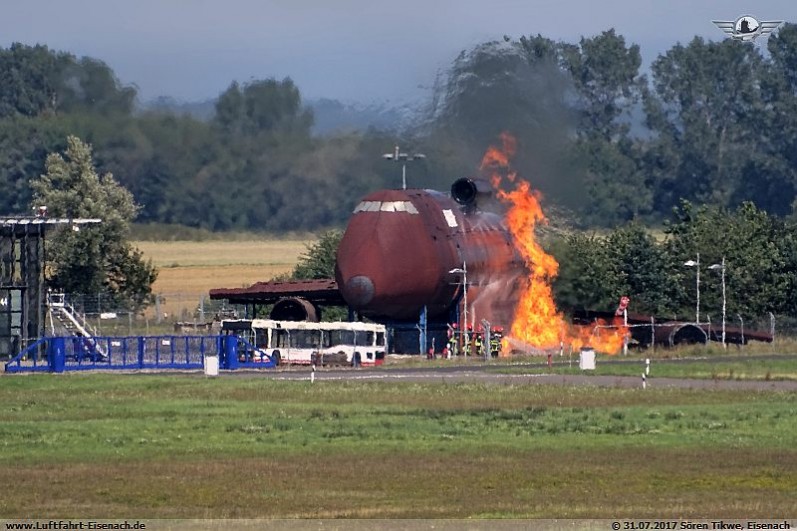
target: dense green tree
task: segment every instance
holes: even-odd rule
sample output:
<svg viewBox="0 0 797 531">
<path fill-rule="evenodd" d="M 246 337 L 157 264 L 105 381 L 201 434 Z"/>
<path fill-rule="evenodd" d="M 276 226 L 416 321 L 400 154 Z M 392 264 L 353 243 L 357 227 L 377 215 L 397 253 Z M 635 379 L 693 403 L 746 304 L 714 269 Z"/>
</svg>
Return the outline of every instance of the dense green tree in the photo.
<svg viewBox="0 0 797 531">
<path fill-rule="evenodd" d="M 204 226 L 202 217 L 190 217 L 185 214 L 186 203 L 202 193 L 213 194 L 213 189 L 196 191 L 197 183 L 195 177 L 205 165 L 216 159 L 223 151 L 212 134 L 209 125 L 187 116 L 177 116 L 166 113 L 147 113 L 137 118 L 134 128 L 125 129 L 131 140 L 109 146 L 103 143 L 95 148 L 97 162 L 119 177 L 120 183 L 131 192 L 142 207 L 137 220 L 143 222 L 159 222 L 198 226 Z"/>
<path fill-rule="evenodd" d="M 643 313 L 657 315 L 671 315 L 677 311 L 678 291 L 676 268 L 673 261 L 646 228 L 638 223 L 632 223 L 614 230 L 605 240 L 608 255 L 619 275 L 619 286 L 621 293 L 615 293 L 617 301 L 622 294 L 631 298 L 630 310 L 634 313 Z"/>
<path fill-rule="evenodd" d="M 757 151 L 757 143 L 753 131 L 763 109 L 760 88 L 764 68 L 763 59 L 756 47 L 730 39 L 715 43 L 697 37 L 685 46 L 678 44 L 654 62 L 652 68 L 655 93 L 648 93 L 646 103 L 648 125 L 655 134 L 648 156 L 647 171 L 654 180 L 654 196 L 657 210 L 662 213 L 677 205 L 681 199 L 725 206 L 731 205 L 737 191 L 743 191 L 747 177 L 745 171 Z"/>
<path fill-rule="evenodd" d="M 797 225 L 792 220 L 781 223 L 776 221 L 778 228 L 774 243 L 779 261 L 780 272 L 777 274 L 786 277 L 780 280 L 780 291 L 777 306 L 766 301 L 764 306 L 770 305 L 770 311 L 775 311 L 793 317 L 797 317 Z"/>
<path fill-rule="evenodd" d="M 49 237 L 47 250 L 50 274 L 48 281 L 51 287 L 73 293 L 92 294 L 103 292 L 113 295 L 120 301 L 132 301 L 137 308 L 150 303 L 152 285 L 157 274 L 151 263 L 144 262 L 142 254 L 129 243 L 129 229 L 138 209 L 131 194 L 117 183 L 111 174 L 98 175 L 93 164 L 91 147 L 76 137 L 69 136 L 64 154 L 54 153 L 47 156 L 46 173 L 30 183 L 34 192 L 33 205 L 46 205 L 50 216 L 77 218 L 98 218 L 103 221 L 97 225 L 75 226 L 78 230 L 63 230 Z"/>
<path fill-rule="evenodd" d="M 214 121 L 222 131 L 235 138 L 236 134 L 254 135 L 262 132 L 279 130 L 290 131 L 307 136 L 312 125 L 312 112 L 302 107 L 300 92 L 289 77 L 279 81 L 271 79 L 253 81 L 242 86 L 234 81 L 227 90 L 220 95 L 216 105 L 216 113 Z"/>
<path fill-rule="evenodd" d="M 318 241 L 308 246 L 305 253 L 301 256 L 290 277 L 295 280 L 310 279 L 326 279 L 335 278 L 335 268 L 337 251 L 344 232 L 338 230 L 329 230 L 320 235 Z"/>
<path fill-rule="evenodd" d="M 68 128 L 59 120 L 46 120 L 18 115 L 0 120 L 0 190 L 0 214 L 19 214 L 26 213 L 31 199 L 31 193 L 28 183 L 30 176 L 42 173 L 47 154 L 64 147 Z"/>
<path fill-rule="evenodd" d="M 586 190 L 590 199 L 581 218 L 588 226 L 610 226 L 649 216 L 653 206 L 653 194 L 648 185 L 644 171 L 640 163 L 643 151 L 635 142 L 628 138 L 609 140 L 599 137 L 587 137 L 577 140 L 571 152 L 586 169 L 584 178 Z"/>
<path fill-rule="evenodd" d="M 554 246 L 552 251 L 560 266 L 559 273 L 553 284 L 555 296 L 558 306 L 571 310 L 597 309 L 606 311 L 615 309 L 619 296 L 628 294 L 623 292 L 623 279 L 618 269 L 617 264 L 613 262 L 608 249 L 603 238 L 593 234 L 573 233 L 562 242 Z"/>
<path fill-rule="evenodd" d="M 644 227 L 636 222 L 616 229 L 606 236 L 590 235 L 579 233 L 572 234 L 555 247 L 554 253 L 560 264 L 560 273 L 554 285 L 557 302 L 564 307 L 574 309 L 595 309 L 610 311 L 617 307 L 620 297 L 627 296 L 631 299 L 630 312 L 635 313 L 663 315 L 676 311 L 678 288 L 672 262 L 665 250 L 649 233 Z"/>
<path fill-rule="evenodd" d="M 709 273 L 705 268 L 713 264 L 720 264 L 725 257 L 726 265 L 727 314 L 732 315 L 740 314 L 749 317 L 761 317 L 769 312 L 786 313 L 794 311 L 793 298 L 797 281 L 797 271 L 794 267 L 794 254 L 795 232 L 792 228 L 770 216 L 750 203 L 745 203 L 734 211 L 715 206 L 695 207 L 685 201 L 675 212 L 675 220 L 667 225 L 667 252 L 676 266 L 696 257 L 700 252 L 701 274 L 701 307 L 706 314 L 719 315 L 721 299 L 719 274 Z M 687 300 L 682 300 L 682 311 L 695 306 L 694 272 L 682 267 L 681 277 L 682 293 L 686 294 Z"/>
<path fill-rule="evenodd" d="M 68 54 L 51 52 L 46 46 L 38 45 L 33 47 L 15 43 L 8 49 L 0 50 L 0 69 L 3 73 L 3 81 L 0 85 L 0 117 L 19 115 L 26 116 L 36 116 L 45 112 L 55 113 L 58 105 L 58 91 L 60 75 L 68 58 Z"/>
<path fill-rule="evenodd" d="M 0 86 L 0 118 L 18 115 L 27 116 L 50 115 L 89 109 L 103 114 L 116 113 L 128 114 L 132 111 L 137 91 L 132 87 L 121 85 L 111 69 L 102 62 L 91 58 L 78 59 L 69 53 L 51 51 L 44 45 L 29 46 L 14 42 L 10 48 L 0 50 L 0 70 L 3 74 L 3 82 Z"/>
<path fill-rule="evenodd" d="M 600 137 L 607 140 L 613 140 L 625 135 L 629 128 L 628 121 L 620 121 L 624 114 L 627 118 L 633 106 L 640 100 L 644 79 L 639 74 L 641 56 L 638 45 L 627 46 L 624 38 L 611 29 L 591 38 L 582 38 L 578 46 L 565 44 L 560 45 L 563 64 L 570 74 L 579 97 L 580 122 L 579 135 L 583 137 Z"/>
<path fill-rule="evenodd" d="M 133 110 L 137 94 L 136 88 L 129 86 L 123 86 L 119 81 L 110 67 L 103 62 L 92 58 L 86 57 L 76 60 L 71 55 L 62 74 L 58 96 L 61 102 L 59 107 L 66 112 L 82 112 L 89 111 L 107 116 L 113 114 L 129 115 Z"/>
<path fill-rule="evenodd" d="M 223 134 L 232 136 L 236 136 L 241 133 L 244 119 L 244 97 L 240 86 L 236 80 L 224 92 L 219 95 L 215 105 L 215 113 L 213 121 Z"/>
<path fill-rule="evenodd" d="M 559 45 L 563 65 L 571 75 L 576 92 L 579 121 L 576 144 L 573 151 L 586 169 L 586 185 L 590 199 L 585 219 L 593 224 L 613 224 L 649 214 L 652 206 L 652 197 L 640 164 L 642 148 L 629 135 L 632 113 L 640 102 L 646 81 L 639 73 L 641 58 L 638 45 L 627 46 L 625 40 L 612 29 L 590 38 L 582 38 L 578 46 L 566 44 Z"/>
<path fill-rule="evenodd" d="M 785 215 L 794 211 L 794 198 L 797 193 L 797 24 L 786 24 L 767 40 L 770 55 L 761 84 L 763 106 L 755 120 L 749 123 L 759 147 L 744 169 L 744 184 L 735 194 L 737 202 L 743 199 L 751 200 L 772 214 Z"/>
</svg>

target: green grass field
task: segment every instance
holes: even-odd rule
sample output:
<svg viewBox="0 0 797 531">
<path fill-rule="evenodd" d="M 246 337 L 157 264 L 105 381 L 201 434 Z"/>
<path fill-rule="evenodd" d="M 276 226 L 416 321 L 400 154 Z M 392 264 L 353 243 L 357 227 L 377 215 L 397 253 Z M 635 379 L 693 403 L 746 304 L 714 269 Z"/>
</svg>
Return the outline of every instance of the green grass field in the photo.
<svg viewBox="0 0 797 531">
<path fill-rule="evenodd" d="M 737 360 L 726 362 L 656 363 L 651 365 L 651 375 L 660 377 L 714 379 L 743 380 L 797 380 L 797 360 L 790 359 L 788 360 Z M 628 365 L 618 365 L 614 366 L 604 365 L 596 369 L 599 374 L 604 374 L 620 375 L 624 374 L 636 376 L 641 374 L 644 366 L 641 362 L 638 366 Z"/>
<path fill-rule="evenodd" d="M 210 380 L 200 375 L 70 374 L 2 377 L 0 393 L 0 477 L 6 490 L 0 500 L 0 517 L 73 518 L 85 517 L 186 518 L 302 517 L 321 518 L 518 517 L 577 518 L 589 517 L 774 518 L 797 517 L 797 393 L 586 388 L 528 385 L 294 382 L 226 376 Z"/>
<path fill-rule="evenodd" d="M 766 343 L 753 343 L 741 349 L 733 346 L 725 350 L 718 344 L 684 346 L 671 349 L 658 348 L 654 351 L 630 350 L 628 355 L 596 355 L 596 369 L 589 374 L 598 375 L 623 376 L 640 376 L 646 367 L 645 360 L 650 359 L 651 377 L 752 380 L 797 380 L 797 359 L 785 353 L 797 353 L 797 343 L 792 339 L 779 339 L 774 345 Z M 561 357 L 556 351 L 552 356 L 552 367 L 547 367 L 547 356 L 516 355 L 507 357 L 493 358 L 486 362 L 482 356 L 476 356 L 429 360 L 423 357 L 406 358 L 400 363 L 400 367 L 442 367 L 456 365 L 490 366 L 494 372 L 508 374 L 539 373 L 562 374 L 580 374 L 578 353 L 566 353 Z"/>
<path fill-rule="evenodd" d="M 797 359 L 792 358 L 774 359 L 742 358 L 733 357 L 722 360 L 651 360 L 649 376 L 653 377 L 740 380 L 797 380 Z M 631 360 L 627 363 L 613 363 L 614 359 L 597 359 L 595 370 L 588 373 L 595 375 L 626 376 L 640 376 L 647 369 L 644 359 Z M 578 367 L 578 359 L 573 359 L 571 364 L 556 358 L 553 367 L 515 367 L 504 364 L 496 365 L 494 372 L 509 374 L 520 374 L 529 372 L 557 374 L 580 374 L 584 373 Z M 540 358 L 539 363 L 544 363 Z"/>
</svg>

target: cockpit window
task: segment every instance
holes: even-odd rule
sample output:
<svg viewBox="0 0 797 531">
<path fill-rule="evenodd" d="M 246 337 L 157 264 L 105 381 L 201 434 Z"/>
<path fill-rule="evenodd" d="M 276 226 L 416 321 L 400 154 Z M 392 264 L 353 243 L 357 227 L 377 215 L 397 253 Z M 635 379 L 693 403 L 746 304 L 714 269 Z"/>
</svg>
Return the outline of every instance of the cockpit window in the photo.
<svg viewBox="0 0 797 531">
<path fill-rule="evenodd" d="M 383 202 L 377 201 L 361 201 L 354 210 L 353 213 L 364 212 L 405 212 L 411 214 L 418 214 L 417 208 L 409 201 L 387 201 Z"/>
</svg>

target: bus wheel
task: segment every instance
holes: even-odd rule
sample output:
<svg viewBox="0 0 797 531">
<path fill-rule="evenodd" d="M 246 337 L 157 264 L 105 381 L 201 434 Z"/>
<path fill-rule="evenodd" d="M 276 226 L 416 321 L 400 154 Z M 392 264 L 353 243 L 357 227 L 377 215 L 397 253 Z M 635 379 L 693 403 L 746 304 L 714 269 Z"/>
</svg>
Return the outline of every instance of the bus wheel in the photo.
<svg viewBox="0 0 797 531">
<path fill-rule="evenodd" d="M 277 366 L 280 365 L 281 361 L 281 355 L 279 351 L 275 350 L 272 354 L 272 358 Z"/>
<path fill-rule="evenodd" d="M 352 359 L 352 367 L 356 368 L 361 366 L 361 356 L 359 352 L 355 352 Z"/>
</svg>

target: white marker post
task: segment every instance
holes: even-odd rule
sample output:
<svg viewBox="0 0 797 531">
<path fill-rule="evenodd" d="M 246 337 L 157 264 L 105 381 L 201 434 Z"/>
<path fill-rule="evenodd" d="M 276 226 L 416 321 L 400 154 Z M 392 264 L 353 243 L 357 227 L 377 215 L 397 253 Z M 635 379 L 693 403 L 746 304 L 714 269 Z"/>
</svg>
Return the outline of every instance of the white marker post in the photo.
<svg viewBox="0 0 797 531">
<path fill-rule="evenodd" d="M 646 376 L 643 372 L 642 377 L 642 388 L 645 389 L 646 389 Z"/>
<path fill-rule="evenodd" d="M 623 313 L 624 330 L 623 337 L 623 355 L 626 356 L 628 355 L 628 329 L 627 308 L 623 308 Z"/>
<path fill-rule="evenodd" d="M 314 363 L 312 366 L 311 376 L 310 378 L 311 384 L 314 383 L 315 377 L 315 370 L 316 368 Z"/>
<path fill-rule="evenodd" d="M 649 375 L 650 369 L 650 359 L 648 358 L 647 357 L 645 361 L 646 365 L 645 374 L 648 375 Z"/>
</svg>

